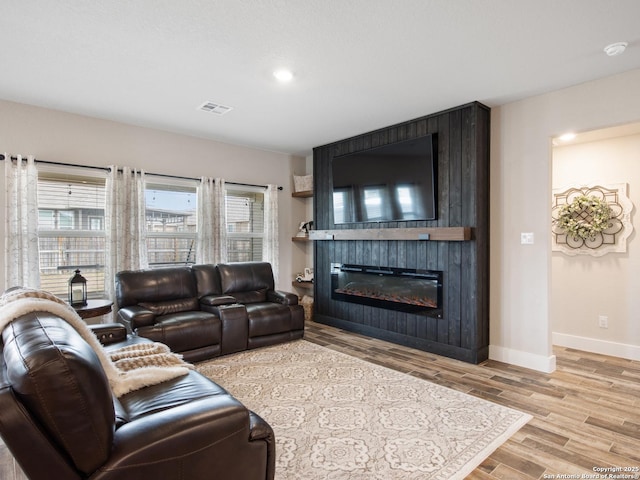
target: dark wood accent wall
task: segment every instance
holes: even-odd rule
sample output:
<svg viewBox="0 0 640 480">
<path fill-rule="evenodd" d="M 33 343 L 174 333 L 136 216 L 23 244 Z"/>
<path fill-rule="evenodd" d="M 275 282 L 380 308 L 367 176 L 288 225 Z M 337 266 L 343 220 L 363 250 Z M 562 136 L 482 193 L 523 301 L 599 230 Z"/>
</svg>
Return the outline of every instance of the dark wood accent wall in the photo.
<svg viewBox="0 0 640 480">
<path fill-rule="evenodd" d="M 489 163 L 490 109 L 479 103 L 469 104 L 326 145 L 314 148 L 314 227 L 319 230 L 362 229 L 372 228 L 372 224 L 333 225 L 331 163 L 334 156 L 435 133 L 438 147 L 438 219 L 433 221 L 375 223 L 374 228 L 457 227 L 471 227 L 471 241 L 405 240 L 338 240 L 316 241 L 314 245 L 315 272 L 314 305 L 315 321 L 473 363 L 480 363 L 488 358 L 489 332 Z M 441 319 L 331 300 L 330 266 L 332 262 L 405 268 L 440 270 L 444 271 L 443 315 Z"/>
</svg>

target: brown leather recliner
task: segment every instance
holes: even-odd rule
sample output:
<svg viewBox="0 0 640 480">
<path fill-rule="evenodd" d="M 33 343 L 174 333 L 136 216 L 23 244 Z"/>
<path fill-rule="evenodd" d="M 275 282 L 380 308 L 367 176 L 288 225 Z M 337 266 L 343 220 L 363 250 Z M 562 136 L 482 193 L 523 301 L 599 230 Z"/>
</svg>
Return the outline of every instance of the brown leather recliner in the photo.
<svg viewBox="0 0 640 480">
<path fill-rule="evenodd" d="M 265 421 L 250 411 L 220 386 L 194 371 L 185 376 L 131 392 L 117 399 L 112 394 L 105 374 L 95 353 L 76 331 L 60 318 L 47 313 L 34 312 L 24 315 L 10 323 L 3 331 L 0 347 L 0 434 L 28 477 L 33 480 L 57 479 L 74 480 L 182 479 L 197 480 L 211 479 L 256 480 L 273 479 L 275 468 L 274 432 Z M 127 337 L 123 326 L 101 328 L 97 338 L 116 340 Z M 136 342 L 146 340 L 133 337 Z"/>
<path fill-rule="evenodd" d="M 173 352 L 182 354 L 185 360 L 193 362 L 215 357 L 221 355 L 221 322 L 216 314 L 200 310 L 196 281 L 189 267 L 172 267 L 167 268 L 117 272 L 115 279 L 116 302 L 119 308 L 118 320 L 126 326 L 129 332 L 168 345 Z"/>
</svg>

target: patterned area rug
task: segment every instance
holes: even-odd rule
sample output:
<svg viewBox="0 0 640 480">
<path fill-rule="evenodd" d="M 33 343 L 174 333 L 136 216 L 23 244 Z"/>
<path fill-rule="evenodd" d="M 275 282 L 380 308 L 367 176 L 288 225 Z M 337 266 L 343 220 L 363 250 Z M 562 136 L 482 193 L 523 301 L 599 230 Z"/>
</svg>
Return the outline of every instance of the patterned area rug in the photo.
<svg viewBox="0 0 640 480">
<path fill-rule="evenodd" d="M 235 354 L 198 364 L 196 369 L 223 386 L 250 409 L 262 416 L 274 428 L 276 439 L 276 480 L 347 479 L 351 480 L 462 479 L 531 418 L 526 414 L 307 342 L 299 341 Z"/>
</svg>

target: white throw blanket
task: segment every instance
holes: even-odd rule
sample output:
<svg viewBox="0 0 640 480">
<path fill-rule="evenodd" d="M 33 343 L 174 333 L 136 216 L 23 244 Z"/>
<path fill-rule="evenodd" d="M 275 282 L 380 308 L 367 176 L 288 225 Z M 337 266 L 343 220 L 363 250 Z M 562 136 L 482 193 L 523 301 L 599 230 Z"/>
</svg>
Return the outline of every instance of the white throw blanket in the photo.
<svg viewBox="0 0 640 480">
<path fill-rule="evenodd" d="M 119 397 L 129 392 L 187 374 L 193 366 L 183 361 L 180 355 L 172 353 L 166 345 L 159 343 L 146 343 L 127 346 L 109 353 L 102 346 L 95 335 L 72 307 L 62 300 L 46 291 L 20 288 L 6 291 L 0 299 L 0 332 L 12 321 L 25 314 L 38 311 L 50 313 L 59 317 L 72 326 L 93 349 L 98 357 L 115 395 Z"/>
</svg>

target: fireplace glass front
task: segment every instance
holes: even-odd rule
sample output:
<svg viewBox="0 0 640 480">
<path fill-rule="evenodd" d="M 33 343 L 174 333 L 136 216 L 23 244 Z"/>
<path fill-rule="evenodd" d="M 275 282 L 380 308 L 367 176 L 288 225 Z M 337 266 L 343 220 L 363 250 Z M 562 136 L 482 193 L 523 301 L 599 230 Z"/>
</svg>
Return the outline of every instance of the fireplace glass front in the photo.
<svg viewBox="0 0 640 480">
<path fill-rule="evenodd" d="M 382 308 L 442 318 L 442 271 L 380 267 L 333 263 L 331 269 L 332 299 L 342 301 L 357 303 Z"/>
</svg>

